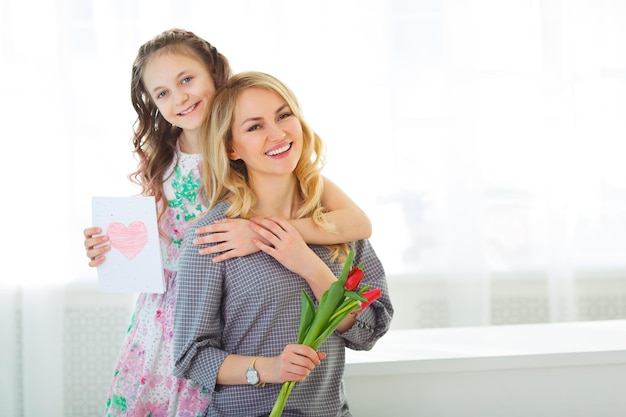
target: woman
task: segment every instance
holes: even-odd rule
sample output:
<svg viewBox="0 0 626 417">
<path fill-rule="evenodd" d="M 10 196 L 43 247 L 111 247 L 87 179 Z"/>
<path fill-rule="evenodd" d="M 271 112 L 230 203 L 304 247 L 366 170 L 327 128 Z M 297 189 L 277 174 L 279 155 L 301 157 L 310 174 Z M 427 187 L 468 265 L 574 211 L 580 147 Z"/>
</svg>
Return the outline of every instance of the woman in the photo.
<svg viewBox="0 0 626 417">
<path fill-rule="evenodd" d="M 348 244 L 324 245 L 308 245 L 289 221 L 310 216 L 321 229 L 333 229 L 326 219 L 322 198 L 324 183 L 321 171 L 323 164 L 323 145 L 320 138 L 306 124 L 295 96 L 283 83 L 267 74 L 248 72 L 233 76 L 214 96 L 208 121 L 203 125 L 203 178 L 208 187 L 208 213 L 186 232 L 185 242 L 194 239 L 194 229 L 227 218 L 248 218 L 253 229 L 262 239 L 252 239 L 259 252 L 215 263 L 186 244 L 181 255 L 174 332 L 175 375 L 192 380 L 212 392 L 212 400 L 207 412 L 209 416 L 260 416 L 269 414 L 284 381 L 299 381 L 289 398 L 283 416 L 351 416 L 342 383 L 345 359 L 344 347 L 360 350 L 370 349 L 389 328 L 393 312 L 382 266 L 369 242 L 361 240 Z M 354 265 L 362 264 L 365 275 L 363 284 L 381 288 L 381 297 L 363 311 L 347 317 L 317 352 L 307 346 L 294 344 L 297 338 L 302 290 L 318 301 L 339 274 L 350 246 L 355 251 Z"/>
</svg>

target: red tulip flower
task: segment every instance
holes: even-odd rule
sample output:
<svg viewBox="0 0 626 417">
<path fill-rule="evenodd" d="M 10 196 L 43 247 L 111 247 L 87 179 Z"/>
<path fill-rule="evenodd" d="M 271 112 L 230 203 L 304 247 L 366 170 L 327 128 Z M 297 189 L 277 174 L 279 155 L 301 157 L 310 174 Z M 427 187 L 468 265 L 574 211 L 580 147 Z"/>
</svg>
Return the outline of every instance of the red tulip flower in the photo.
<svg viewBox="0 0 626 417">
<path fill-rule="evenodd" d="M 352 269 L 349 273 L 345 285 L 345 289 L 349 291 L 353 291 L 357 288 L 361 281 L 364 276 L 364 273 L 361 268 L 358 266 Z"/>
<path fill-rule="evenodd" d="M 378 288 L 376 288 L 363 292 L 362 296 L 363 295 L 366 299 L 367 297 L 367 301 L 361 303 L 361 308 L 354 313 L 358 313 L 362 311 L 370 305 L 370 304 L 381 296 L 381 290 Z"/>
</svg>

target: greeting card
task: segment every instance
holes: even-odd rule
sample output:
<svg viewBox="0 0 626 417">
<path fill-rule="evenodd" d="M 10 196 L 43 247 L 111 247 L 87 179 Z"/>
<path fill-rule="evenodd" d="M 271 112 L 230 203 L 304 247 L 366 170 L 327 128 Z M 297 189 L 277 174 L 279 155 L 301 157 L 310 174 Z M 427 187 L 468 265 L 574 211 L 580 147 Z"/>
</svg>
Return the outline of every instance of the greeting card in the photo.
<svg viewBox="0 0 626 417">
<path fill-rule="evenodd" d="M 165 288 L 156 215 L 156 207 L 154 197 L 92 197 L 92 207 L 93 225 L 101 228 L 104 234 L 108 236 L 111 250 L 105 254 L 106 259 L 97 269 L 99 287 L 101 291 L 110 292 L 130 292 L 163 293 Z"/>
</svg>

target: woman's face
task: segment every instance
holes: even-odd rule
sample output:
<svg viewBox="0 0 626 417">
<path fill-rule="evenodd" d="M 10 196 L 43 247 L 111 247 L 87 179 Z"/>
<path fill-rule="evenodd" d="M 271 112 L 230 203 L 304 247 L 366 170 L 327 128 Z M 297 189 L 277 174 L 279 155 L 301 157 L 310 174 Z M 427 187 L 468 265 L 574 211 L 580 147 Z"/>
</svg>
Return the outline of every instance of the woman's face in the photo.
<svg viewBox="0 0 626 417">
<path fill-rule="evenodd" d="M 215 91 L 215 84 L 210 74 L 202 62 L 187 55 L 166 52 L 157 55 L 150 59 L 146 65 L 143 76 L 143 81 L 146 89 L 162 115 L 168 122 L 187 131 L 195 131 L 202 125 L 204 114 Z"/>
<path fill-rule="evenodd" d="M 236 103 L 232 128 L 232 151 L 229 155 L 230 159 L 235 160 L 241 159 L 245 162 L 248 173 L 251 177 L 258 175 L 291 175 L 295 168 L 302 154 L 303 138 L 302 127 L 299 120 L 292 112 L 286 101 L 279 95 L 273 91 L 262 88 L 249 88 L 240 93 Z"/>
</svg>

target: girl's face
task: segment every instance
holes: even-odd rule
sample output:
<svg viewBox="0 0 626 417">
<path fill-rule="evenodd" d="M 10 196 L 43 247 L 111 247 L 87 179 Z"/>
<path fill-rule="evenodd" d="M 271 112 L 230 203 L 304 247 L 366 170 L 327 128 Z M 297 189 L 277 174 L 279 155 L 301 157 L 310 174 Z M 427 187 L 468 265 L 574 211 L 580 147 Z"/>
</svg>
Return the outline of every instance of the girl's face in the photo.
<svg viewBox="0 0 626 417">
<path fill-rule="evenodd" d="M 249 88 L 240 93 L 236 103 L 232 127 L 232 151 L 228 156 L 233 160 L 241 159 L 245 162 L 248 173 L 251 177 L 259 174 L 276 175 L 292 174 L 302 153 L 303 139 L 302 127 L 297 117 L 293 115 L 289 106 L 281 96 L 270 90 L 262 88 Z"/>
<path fill-rule="evenodd" d="M 143 81 L 147 91 L 162 115 L 168 122 L 187 131 L 196 131 L 201 125 L 204 118 L 204 113 L 209 104 L 211 98 L 215 92 L 215 84 L 210 74 L 202 62 L 187 55 L 164 52 L 150 59 L 146 65 L 143 76 Z"/>
</svg>

